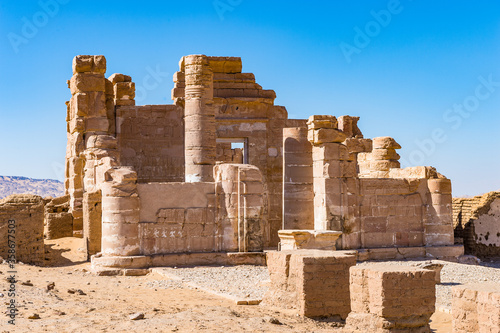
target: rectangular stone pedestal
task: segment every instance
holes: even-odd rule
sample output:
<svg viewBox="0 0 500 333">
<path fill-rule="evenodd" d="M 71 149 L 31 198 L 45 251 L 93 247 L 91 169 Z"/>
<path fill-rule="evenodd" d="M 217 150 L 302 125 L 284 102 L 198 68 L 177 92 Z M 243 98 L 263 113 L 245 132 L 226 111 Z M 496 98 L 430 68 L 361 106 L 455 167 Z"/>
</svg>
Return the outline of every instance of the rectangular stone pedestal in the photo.
<svg viewBox="0 0 500 333">
<path fill-rule="evenodd" d="M 345 332 L 430 332 L 429 320 L 435 309 L 435 275 L 433 271 L 420 269 L 413 267 L 399 267 L 392 265 L 364 265 L 350 268 L 350 292 L 352 312 L 348 316 L 346 321 Z"/>
<path fill-rule="evenodd" d="M 356 265 L 356 257 L 353 252 L 343 251 L 301 250 L 289 251 L 267 252 L 267 263 L 270 275 L 271 285 L 263 300 L 263 304 L 284 309 L 295 309 L 299 315 L 309 317 L 331 317 L 345 319 L 350 311 L 349 280 L 349 267 Z"/>
<path fill-rule="evenodd" d="M 460 286 L 456 286 L 452 288 L 452 328 L 454 333 L 483 332 L 500 332 L 500 284 L 497 282 L 472 284 Z"/>
</svg>

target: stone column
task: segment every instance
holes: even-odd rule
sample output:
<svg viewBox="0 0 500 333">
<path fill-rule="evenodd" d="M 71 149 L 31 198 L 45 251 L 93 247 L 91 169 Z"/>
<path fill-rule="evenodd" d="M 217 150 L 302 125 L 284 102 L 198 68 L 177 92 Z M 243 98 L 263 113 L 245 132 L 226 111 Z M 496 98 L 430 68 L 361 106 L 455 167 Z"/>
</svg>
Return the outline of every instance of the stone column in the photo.
<svg viewBox="0 0 500 333">
<path fill-rule="evenodd" d="M 73 230 L 76 235 L 81 235 L 83 220 L 82 202 L 83 198 L 83 173 L 84 163 L 81 153 L 85 150 L 87 138 L 93 134 L 108 134 L 109 128 L 109 122 L 107 116 L 105 85 L 106 80 L 104 76 L 106 69 L 106 60 L 104 56 L 78 55 L 73 60 L 73 75 L 69 83 L 72 97 L 68 104 L 67 124 L 68 142 L 66 156 L 66 179 L 65 183 L 66 193 L 70 195 L 70 211 L 73 216 Z"/>
<path fill-rule="evenodd" d="M 219 223 L 219 229 L 216 234 L 220 235 L 217 246 L 218 251 L 259 252 L 263 250 L 264 246 L 263 226 L 268 223 L 267 206 L 267 193 L 261 172 L 256 166 L 245 164 L 220 164 L 215 167 L 216 178 L 217 212 L 216 218 Z"/>
<path fill-rule="evenodd" d="M 374 178 L 378 178 L 379 177 L 384 178 L 390 169 L 395 168 L 400 168 L 399 155 L 396 150 L 402 148 L 392 137 L 377 137 L 372 140 L 373 144 L 373 150 L 369 153 L 362 153 L 358 154 L 358 163 L 361 174 L 367 174 Z"/>
<path fill-rule="evenodd" d="M 92 135 L 87 140 L 87 147 L 83 154 L 85 163 L 83 184 L 85 192 L 83 198 L 83 229 L 84 247 L 89 257 L 101 251 L 102 207 L 100 186 L 106 181 L 105 177 L 106 173 L 110 168 L 118 165 L 118 158 L 117 141 L 113 136 L 107 135 Z"/>
<path fill-rule="evenodd" d="M 213 172 L 216 158 L 216 141 L 215 110 L 213 106 L 213 74 L 206 56 L 202 55 L 191 55 L 183 58 L 185 70 L 185 114 L 184 118 L 185 124 L 185 182 L 214 182 Z"/>
<path fill-rule="evenodd" d="M 140 254 L 139 223 L 139 218 L 140 204 L 136 186 L 137 176 L 136 172 L 129 167 L 115 167 L 108 170 L 105 175 L 106 181 L 101 185 L 102 195 L 102 251 L 103 256 L 135 256 Z"/>
<path fill-rule="evenodd" d="M 335 116 L 311 116 L 308 121 L 308 139 L 313 145 L 312 151 L 313 159 L 314 212 L 314 230 L 329 230 L 342 231 L 344 214 L 343 210 L 347 203 L 342 177 L 347 175 L 342 161 L 347 161 L 348 155 L 346 146 L 341 143 L 346 139 L 346 135 L 337 129 L 337 122 Z"/>
<path fill-rule="evenodd" d="M 424 243 L 427 246 L 454 245 L 454 233 L 452 217 L 452 191 L 451 180 L 446 178 L 439 178 L 437 179 L 429 179 L 428 184 L 429 192 L 427 201 L 431 204 L 427 206 L 427 215 L 424 224 Z"/>
<path fill-rule="evenodd" d="M 314 229 L 314 197 L 313 188 L 312 145 L 307 139 L 307 128 L 295 127 L 293 128 L 283 128 L 283 222 L 282 229 Z"/>
</svg>

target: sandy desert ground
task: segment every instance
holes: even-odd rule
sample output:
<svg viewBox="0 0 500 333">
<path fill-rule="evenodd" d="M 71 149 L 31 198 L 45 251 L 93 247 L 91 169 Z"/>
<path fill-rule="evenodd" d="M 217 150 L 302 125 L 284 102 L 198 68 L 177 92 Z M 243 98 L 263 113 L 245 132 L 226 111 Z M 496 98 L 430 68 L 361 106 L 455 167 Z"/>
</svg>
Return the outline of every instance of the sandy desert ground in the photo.
<svg viewBox="0 0 500 333">
<path fill-rule="evenodd" d="M 20 307 L 15 326 L 7 324 L 7 317 L 3 316 L 0 326 L 0 332 L 196 332 L 329 332 L 342 330 L 338 323 L 301 318 L 289 312 L 284 312 L 258 305 L 254 306 L 235 305 L 232 301 L 196 289 L 184 287 L 172 281 L 172 288 L 156 288 L 157 281 L 167 279 L 156 273 L 138 277 L 128 276 L 96 276 L 90 273 L 90 264 L 83 261 L 84 257 L 80 249 L 81 240 L 73 237 L 48 242 L 47 249 L 48 262 L 46 267 L 39 267 L 22 264 L 17 265 L 16 301 Z M 451 315 L 437 311 L 432 319 L 431 326 L 434 332 L 451 332 Z M 7 289 L 8 268 L 5 263 L 0 265 L 1 295 L 0 300 L 4 306 L 1 313 L 5 313 L 9 300 Z M 142 312 L 144 319 L 131 321 L 130 316 Z M 54 282 L 54 288 L 47 292 L 47 286 Z M 41 319 L 28 319 L 36 313 Z"/>
</svg>

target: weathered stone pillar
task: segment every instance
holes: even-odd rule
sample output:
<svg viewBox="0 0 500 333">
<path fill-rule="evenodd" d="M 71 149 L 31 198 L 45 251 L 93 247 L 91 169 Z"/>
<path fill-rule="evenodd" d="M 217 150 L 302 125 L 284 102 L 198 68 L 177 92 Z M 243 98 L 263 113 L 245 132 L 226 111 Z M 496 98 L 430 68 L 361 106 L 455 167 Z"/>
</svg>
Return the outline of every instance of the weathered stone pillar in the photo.
<svg viewBox="0 0 500 333">
<path fill-rule="evenodd" d="M 370 175 L 375 178 L 382 176 L 392 168 L 400 168 L 399 155 L 395 150 L 402 148 L 392 137 L 377 137 L 372 140 L 373 144 L 373 150 L 368 153 L 362 153 L 358 154 L 358 162 L 360 173 Z"/>
<path fill-rule="evenodd" d="M 92 135 L 87 140 L 87 147 L 83 154 L 85 163 L 83 185 L 84 183 L 83 210 L 83 236 L 85 244 L 84 246 L 89 257 L 101 251 L 102 206 L 100 186 L 106 181 L 105 174 L 110 168 L 118 165 L 119 156 L 117 148 L 117 141 L 113 136 L 107 135 Z"/>
<path fill-rule="evenodd" d="M 308 121 L 308 139 L 313 145 L 312 151 L 313 159 L 314 211 L 314 230 L 329 230 L 342 231 L 342 226 L 344 215 L 344 206 L 347 206 L 347 200 L 343 186 L 342 176 L 348 176 L 342 162 L 348 159 L 348 154 L 346 146 L 341 143 L 346 139 L 346 135 L 337 129 L 337 122 L 334 116 L 325 115 L 321 116 L 311 116 Z"/>
<path fill-rule="evenodd" d="M 223 237 L 218 239 L 217 250 L 222 251 L 255 252 L 263 251 L 264 245 L 263 230 L 268 218 L 267 213 L 267 193 L 261 172 L 256 166 L 245 164 L 220 164 L 215 167 L 216 178 L 217 208 L 217 218 L 221 229 L 216 234 L 223 235 Z"/>
<path fill-rule="evenodd" d="M 428 185 L 429 191 L 427 200 L 431 205 L 427 206 L 427 214 L 424 224 L 424 242 L 427 246 L 446 245 L 454 245 L 454 234 L 452 216 L 452 191 L 451 180 L 446 178 L 439 178 L 435 179 L 428 179 Z"/>
<path fill-rule="evenodd" d="M 185 114 L 184 118 L 185 124 L 185 182 L 212 182 L 214 178 L 213 173 L 216 157 L 216 141 L 215 110 L 213 106 L 213 74 L 206 56 L 202 55 L 190 55 L 183 58 L 185 69 Z"/>
<path fill-rule="evenodd" d="M 79 55 L 73 59 L 73 75 L 69 83 L 72 97 L 68 104 L 67 125 L 68 142 L 66 156 L 66 179 L 65 183 L 66 193 L 70 195 L 70 211 L 73 216 L 73 230 L 76 235 L 81 235 L 83 224 L 82 202 L 83 198 L 83 173 L 84 163 L 81 153 L 86 149 L 86 141 L 89 136 L 95 134 L 108 134 L 109 128 L 109 123 L 107 114 L 105 89 L 106 81 L 104 74 L 106 70 L 106 60 L 104 56 Z"/>
<path fill-rule="evenodd" d="M 283 222 L 282 229 L 314 229 L 314 209 L 312 145 L 307 139 L 307 128 L 295 127 L 293 128 L 283 128 Z"/>
<path fill-rule="evenodd" d="M 102 254 L 105 256 L 132 256 L 140 254 L 139 233 L 139 216 L 140 204 L 136 186 L 137 176 L 136 172 L 129 167 L 114 167 L 106 172 L 106 181 L 101 185 L 102 195 Z"/>
</svg>

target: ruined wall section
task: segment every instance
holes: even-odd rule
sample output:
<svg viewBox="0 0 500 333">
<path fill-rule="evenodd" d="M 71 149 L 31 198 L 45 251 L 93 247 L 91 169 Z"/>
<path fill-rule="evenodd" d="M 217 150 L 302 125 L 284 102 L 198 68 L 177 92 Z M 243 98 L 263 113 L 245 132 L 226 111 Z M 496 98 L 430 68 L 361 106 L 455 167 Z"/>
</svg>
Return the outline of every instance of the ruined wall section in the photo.
<svg viewBox="0 0 500 333">
<path fill-rule="evenodd" d="M 67 139 L 65 184 L 66 194 L 70 194 L 70 211 L 73 216 L 73 229 L 75 234 L 80 234 L 83 226 L 83 213 L 82 209 L 83 193 L 83 176 L 84 162 L 81 155 L 85 149 L 88 137 L 94 134 L 109 134 L 110 126 L 106 101 L 107 97 L 106 91 L 107 81 L 104 76 L 106 69 L 106 59 L 102 56 L 78 55 L 73 60 L 73 76 L 68 82 L 72 96 L 67 105 Z"/>
<path fill-rule="evenodd" d="M 0 257 L 9 260 L 9 249 L 15 250 L 15 259 L 24 263 L 35 264 L 43 264 L 44 258 L 44 241 L 43 237 L 44 227 L 44 200 L 39 196 L 28 194 L 14 194 L 0 200 Z"/>
<path fill-rule="evenodd" d="M 73 217 L 71 213 L 69 213 L 69 195 L 54 198 L 46 203 L 44 209 L 44 235 L 46 239 L 55 239 L 65 237 L 73 237 Z"/>
<path fill-rule="evenodd" d="M 283 161 L 282 157 L 283 129 L 286 125 L 287 113 L 284 107 L 273 105 L 277 94 L 272 90 L 265 90 L 255 82 L 255 76 L 251 73 L 242 73 L 242 63 L 240 57 L 207 57 L 211 69 L 213 73 L 213 107 L 215 108 L 216 134 L 216 139 L 229 139 L 244 140 L 246 148 L 247 163 L 257 166 L 262 172 L 268 191 L 269 223 L 264 231 L 265 246 L 275 246 L 280 242 L 276 232 L 281 228 L 282 220 L 282 179 Z M 185 62 L 183 57 L 180 62 L 180 71 L 174 74 L 175 85 L 172 91 L 172 98 L 176 105 L 185 106 Z"/>
<path fill-rule="evenodd" d="M 116 135 L 118 142 L 118 149 L 122 165 L 132 166 L 137 173 L 139 183 L 156 182 L 184 182 L 184 125 L 182 108 L 175 105 L 147 105 L 143 106 L 116 106 Z"/>
<path fill-rule="evenodd" d="M 453 221 L 455 237 L 463 239 L 464 246 L 466 254 L 472 254 L 478 256 L 500 256 L 500 192 L 491 192 L 480 196 L 476 196 L 472 198 L 453 198 Z"/>
<path fill-rule="evenodd" d="M 261 173 L 256 167 L 244 164 L 223 164 L 215 166 L 215 174 L 216 182 L 174 183 L 158 183 L 138 184 L 137 189 L 141 199 L 139 223 L 139 233 L 141 254 L 146 255 L 181 253 L 212 252 L 254 252 L 263 250 L 263 227 L 266 223 L 266 192 Z"/>
<path fill-rule="evenodd" d="M 314 193 L 314 211 L 314 229 L 339 231 L 343 233 L 337 242 L 337 248 L 346 249 L 373 248 L 393 248 L 431 246 L 449 246 L 454 244 L 451 217 L 451 181 L 438 173 L 431 167 L 416 167 L 399 169 L 399 156 L 395 150 L 402 147 L 391 137 L 379 137 L 372 140 L 364 138 L 357 125 L 358 117 L 342 116 L 338 118 L 330 115 L 314 115 L 308 119 L 308 139 L 312 146 L 312 177 Z M 284 182 L 286 188 L 284 206 L 285 212 L 294 208 L 293 200 L 286 199 L 294 193 L 288 188 L 286 178 Z M 285 164 L 288 164 L 288 151 L 285 151 Z"/>
<path fill-rule="evenodd" d="M 137 185 L 138 193 L 141 199 L 139 231 L 141 253 L 147 255 L 194 252 L 214 252 L 220 247 L 222 234 L 215 218 L 216 204 L 214 183 L 143 183 Z"/>
</svg>

